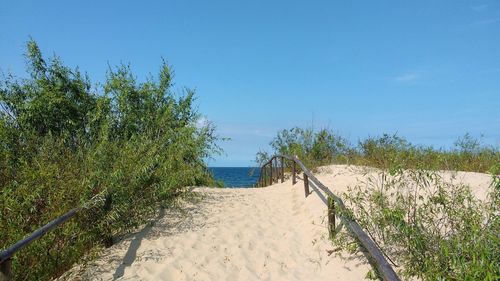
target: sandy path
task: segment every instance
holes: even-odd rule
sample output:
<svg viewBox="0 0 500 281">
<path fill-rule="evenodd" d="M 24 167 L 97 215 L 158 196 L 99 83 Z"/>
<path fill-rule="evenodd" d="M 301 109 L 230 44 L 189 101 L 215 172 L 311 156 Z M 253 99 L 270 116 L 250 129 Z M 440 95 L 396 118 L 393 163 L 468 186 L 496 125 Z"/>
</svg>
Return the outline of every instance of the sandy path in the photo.
<svg viewBox="0 0 500 281">
<path fill-rule="evenodd" d="M 111 280 L 358 280 L 363 279 L 370 267 L 363 255 L 341 257 L 328 253 L 335 248 L 327 239 L 326 216 L 326 207 L 321 198 L 316 193 L 304 198 L 303 182 L 299 181 L 294 187 L 289 180 L 284 183 L 265 188 L 253 189 L 226 189 L 198 188 L 194 190 L 205 198 L 201 202 L 187 208 L 187 213 L 183 215 L 173 212 L 168 212 L 158 219 L 155 224 L 105 250 L 103 254 L 98 260 L 88 264 L 79 276 L 72 275 L 71 279 Z"/>
<path fill-rule="evenodd" d="M 100 258 L 83 267 L 75 267 L 67 276 L 73 280 L 340 280 L 363 280 L 370 267 L 362 254 L 328 254 L 335 248 L 327 238 L 325 197 L 311 184 L 311 194 L 304 199 L 303 183 L 300 179 L 294 187 L 289 181 L 264 188 L 234 189 L 197 188 L 195 192 L 203 198 L 200 203 L 184 205 L 183 212 L 171 210 L 161 214 L 154 224 L 125 239 L 103 252 Z M 348 188 L 377 173 L 362 167 L 334 165 L 320 168 L 317 178 L 339 196 Z M 491 179 L 489 175 L 477 173 L 453 172 L 441 172 L 446 180 L 456 183 L 460 182 L 470 185 L 475 195 L 481 199 L 485 198 Z"/>
</svg>

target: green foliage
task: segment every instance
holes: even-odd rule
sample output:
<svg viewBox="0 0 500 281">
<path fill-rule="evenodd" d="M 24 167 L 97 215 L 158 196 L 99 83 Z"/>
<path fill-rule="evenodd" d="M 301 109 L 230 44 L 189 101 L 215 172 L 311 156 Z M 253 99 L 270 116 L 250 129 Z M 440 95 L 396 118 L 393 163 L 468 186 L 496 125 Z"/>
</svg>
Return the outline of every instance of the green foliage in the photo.
<svg viewBox="0 0 500 281">
<path fill-rule="evenodd" d="M 325 129 L 315 132 L 310 129 L 295 128 L 280 131 L 270 144 L 274 154 L 296 155 L 309 167 L 315 167 L 326 164 L 339 163 L 362 165 L 388 169 L 402 168 L 413 169 L 422 168 L 436 170 L 453 170 L 487 172 L 495 165 L 500 165 L 500 154 L 497 148 L 484 145 L 478 140 L 467 134 L 457 140 L 454 148 L 450 150 L 438 149 L 431 147 L 419 146 L 412 144 L 405 139 L 396 135 L 384 134 L 380 137 L 370 137 L 361 141 L 355 146 L 351 145 L 346 139 Z M 272 155 L 264 151 L 257 153 L 256 162 L 260 164 L 265 163 Z"/>
<path fill-rule="evenodd" d="M 81 74 L 78 69 L 72 70 L 62 65 L 61 61 L 55 56 L 48 65 L 43 58 L 38 47 L 33 40 L 28 45 L 27 57 L 29 74 L 31 78 L 19 83 L 10 77 L 4 82 L 5 86 L 1 91 L 1 101 L 5 109 L 2 115 L 10 115 L 9 122 L 14 122 L 17 128 L 34 133 L 38 136 L 44 136 L 50 133 L 57 135 L 70 134 L 69 138 L 76 138 L 76 135 L 89 127 L 90 115 L 95 109 L 98 97 L 90 91 L 91 85 L 88 77 Z"/>
<path fill-rule="evenodd" d="M 494 165 L 500 163 L 500 154 L 497 149 L 482 144 L 479 140 L 472 137 L 468 134 L 456 141 L 454 149 L 450 150 L 438 150 L 431 147 L 417 146 L 410 143 L 403 138 L 394 135 L 392 136 L 384 134 L 381 138 L 369 138 L 359 143 L 359 155 L 355 161 L 357 164 L 371 166 L 388 169 L 398 166 L 404 168 L 409 168 L 416 169 L 420 168 L 438 170 L 455 170 L 466 171 L 487 172 Z"/>
<path fill-rule="evenodd" d="M 203 160 L 221 151 L 216 144 L 218 138 L 212 125 L 197 126 L 198 115 L 193 106 L 194 92 L 186 88 L 181 96 L 172 92 L 172 71 L 164 61 L 156 80 L 149 77 L 146 82 L 139 83 L 128 65 L 110 69 L 101 92 L 99 87 L 93 87 L 88 77 L 63 65 L 59 58 L 44 59 L 36 43 L 30 40 L 27 45 L 28 79 L 16 79 L 10 75 L 0 80 L 0 248 L 6 248 L 48 222 L 75 207 L 87 204 L 87 210 L 16 254 L 13 264 L 16 280 L 46 280 L 57 276 L 97 246 L 109 243 L 110 238 L 126 233 L 143 223 L 162 205 L 166 206 L 189 186 L 215 184 Z"/>
<path fill-rule="evenodd" d="M 383 170 L 369 177 L 366 182 L 361 182 L 344 194 L 347 204 L 354 211 L 353 216 L 381 247 L 387 255 L 399 265 L 402 276 L 406 278 L 417 277 L 424 280 L 497 280 L 500 275 L 499 254 L 500 241 L 498 237 L 500 226 L 498 215 L 499 198 L 497 189 L 492 189 L 488 200 L 482 201 L 474 197 L 469 187 L 444 181 L 438 173 L 425 170 L 404 170 L 398 169 L 389 174 Z M 347 248 L 352 238 L 343 233 L 337 237 L 336 242 Z"/>
<path fill-rule="evenodd" d="M 340 159 L 344 159 L 350 155 L 349 146 L 347 140 L 337 135 L 326 129 L 323 129 L 318 132 L 313 132 L 312 129 L 304 129 L 296 127 L 291 129 L 280 131 L 275 138 L 270 144 L 275 154 L 290 155 L 295 155 L 299 157 L 303 163 L 309 166 L 317 166 L 331 163 Z M 265 163 L 272 155 L 262 151 L 257 154 L 256 161 L 259 164 Z"/>
</svg>

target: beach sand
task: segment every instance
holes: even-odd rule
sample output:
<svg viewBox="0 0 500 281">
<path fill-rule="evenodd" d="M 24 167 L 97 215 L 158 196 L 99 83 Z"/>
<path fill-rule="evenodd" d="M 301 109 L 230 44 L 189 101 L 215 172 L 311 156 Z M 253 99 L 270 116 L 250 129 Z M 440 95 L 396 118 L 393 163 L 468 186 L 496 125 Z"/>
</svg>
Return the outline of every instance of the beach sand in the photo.
<svg viewBox="0 0 500 281">
<path fill-rule="evenodd" d="M 65 279 L 80 280 L 363 280 L 371 267 L 362 253 L 350 254 L 343 252 L 336 252 L 336 248 L 328 239 L 325 197 L 311 184 L 311 194 L 305 199 L 303 181 L 299 178 L 298 183 L 293 186 L 290 180 L 264 188 L 235 189 L 195 188 L 194 192 L 203 198 L 200 202 L 187 204 L 180 210 L 166 210 L 160 214 L 153 224 L 126 238 L 109 248 L 104 250 L 98 259 L 83 266 L 78 266 L 65 275 Z M 363 178 L 360 168 L 341 165 L 333 165 L 319 169 L 317 177 L 335 193 L 340 194 Z M 488 187 L 490 180 L 489 176 L 484 174 L 459 172 L 458 176 L 471 185 L 481 197 Z"/>
</svg>

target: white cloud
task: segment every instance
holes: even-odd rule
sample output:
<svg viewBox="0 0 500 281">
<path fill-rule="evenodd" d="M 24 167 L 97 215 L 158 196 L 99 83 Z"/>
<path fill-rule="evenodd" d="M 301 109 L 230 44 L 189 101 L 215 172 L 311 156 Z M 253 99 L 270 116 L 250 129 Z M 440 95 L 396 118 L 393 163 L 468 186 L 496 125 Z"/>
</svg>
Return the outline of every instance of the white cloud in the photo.
<svg viewBox="0 0 500 281">
<path fill-rule="evenodd" d="M 419 77 L 420 76 L 415 73 L 408 73 L 404 74 L 394 77 L 393 80 L 399 82 L 405 83 L 412 82 L 416 81 Z"/>
</svg>

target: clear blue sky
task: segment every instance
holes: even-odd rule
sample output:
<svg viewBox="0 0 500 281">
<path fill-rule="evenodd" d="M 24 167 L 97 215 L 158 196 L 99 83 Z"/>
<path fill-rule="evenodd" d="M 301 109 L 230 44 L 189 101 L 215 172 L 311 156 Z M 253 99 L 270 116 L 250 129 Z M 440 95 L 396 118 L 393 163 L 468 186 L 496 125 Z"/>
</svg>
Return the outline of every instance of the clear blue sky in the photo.
<svg viewBox="0 0 500 281">
<path fill-rule="evenodd" d="M 360 138 L 395 132 L 415 143 L 450 147 L 456 138 L 469 131 L 473 136 L 485 135 L 484 142 L 500 146 L 500 1 L 435 1 L 215 1 L 10 1 L 0 0 L 0 67 L 4 73 L 9 71 L 20 76 L 24 73 L 23 46 L 31 35 L 46 55 L 58 54 L 68 66 L 78 66 L 89 73 L 94 82 L 103 81 L 108 66 L 129 61 L 139 78 L 158 71 L 162 56 L 175 68 L 177 88 L 188 86 L 197 90 L 199 111 L 218 126 L 220 134 L 233 140 L 222 145 L 228 154 L 209 164 L 215 166 L 251 166 L 256 151 L 265 148 L 279 129 L 300 126 L 328 127 L 356 142 Z"/>
</svg>

